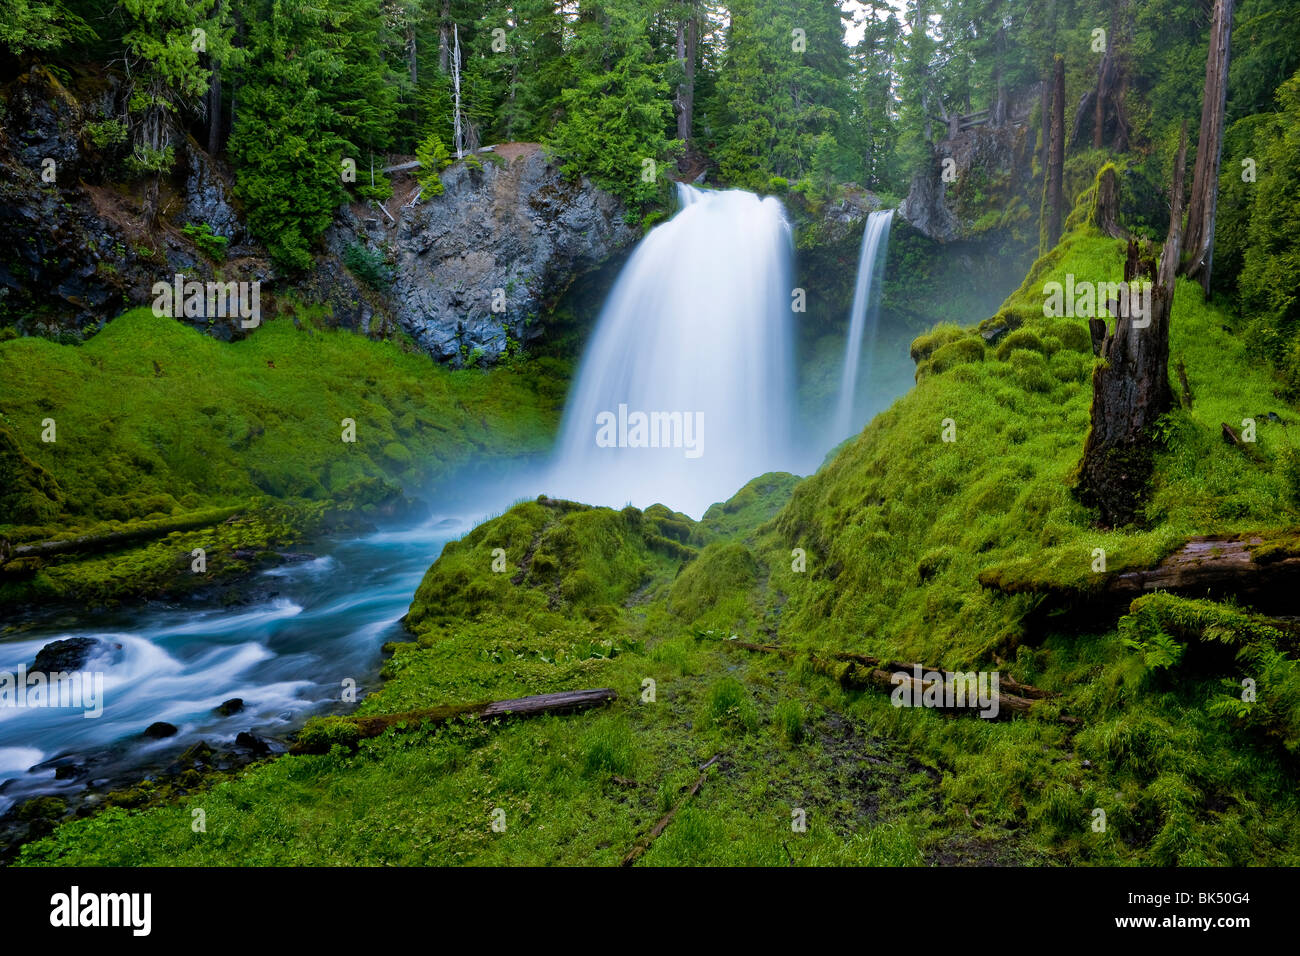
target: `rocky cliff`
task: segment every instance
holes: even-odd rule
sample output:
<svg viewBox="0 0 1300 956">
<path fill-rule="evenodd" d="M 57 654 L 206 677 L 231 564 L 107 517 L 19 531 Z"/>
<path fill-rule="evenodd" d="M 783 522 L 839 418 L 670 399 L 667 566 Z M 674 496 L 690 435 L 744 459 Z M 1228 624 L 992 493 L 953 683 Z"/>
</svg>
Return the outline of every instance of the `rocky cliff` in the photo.
<svg viewBox="0 0 1300 956">
<path fill-rule="evenodd" d="M 340 260 L 381 261 L 389 277 L 382 295 L 397 321 L 426 352 L 443 361 L 496 360 L 514 343 L 528 343 L 545 335 L 547 315 L 574 280 L 630 248 L 641 232 L 627 223 L 617 200 L 582 180 L 566 180 L 537 144 L 507 144 L 450 167 L 442 176 L 443 194 L 411 204 L 417 185 L 408 179 L 395 180 L 394 198 L 381 210 L 373 206 L 350 206 L 326 235 L 331 249 Z"/>
<path fill-rule="evenodd" d="M 286 301 L 325 305 L 323 322 L 380 338 L 403 328 L 423 350 L 442 362 L 495 361 L 514 343 L 532 342 L 545 334 L 550 311 L 576 278 L 620 257 L 638 237 L 617 200 L 583 180 L 566 180 L 536 144 L 514 144 L 454 165 L 443 174 L 444 193 L 409 204 L 414 182 L 399 176 L 386 209 L 360 203 L 340 209 L 311 273 L 295 276 L 280 274 L 246 230 L 231 171 L 189 139 L 178 152 L 174 173 L 158 184 L 156 223 L 142 216 L 148 183 L 128 179 L 112 143 L 101 132 L 118 112 L 120 93 L 112 79 L 78 79 L 74 92 L 46 69 L 34 68 L 0 92 L 0 334 L 33 334 L 73 341 L 83 339 L 128 308 L 153 303 L 152 285 L 181 273 L 186 279 L 261 282 L 262 315 L 274 314 Z M 202 314 L 181 319 L 223 340 L 248 334 L 235 319 Z M 197 240 L 195 230 L 204 227 L 225 243 Z"/>
</svg>

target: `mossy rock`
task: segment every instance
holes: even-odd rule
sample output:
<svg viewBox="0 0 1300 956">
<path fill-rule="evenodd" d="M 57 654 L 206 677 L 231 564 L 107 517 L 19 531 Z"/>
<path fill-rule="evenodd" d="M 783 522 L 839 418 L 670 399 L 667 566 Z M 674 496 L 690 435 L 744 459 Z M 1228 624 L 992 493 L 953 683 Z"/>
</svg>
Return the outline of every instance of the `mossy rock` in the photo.
<svg viewBox="0 0 1300 956">
<path fill-rule="evenodd" d="M 1010 354 L 1008 361 L 1015 374 L 1016 378 L 1024 388 L 1036 392 L 1048 392 L 1055 386 L 1056 382 L 1050 372 L 1046 358 L 1039 352 L 1021 348 L 1013 350 Z"/>
<path fill-rule="evenodd" d="M 965 337 L 950 342 L 937 349 L 928 359 L 921 362 L 916 371 L 916 381 L 920 382 L 926 376 L 939 374 L 963 364 L 983 362 L 985 357 L 985 347 L 981 339 L 977 336 L 966 334 Z"/>
<path fill-rule="evenodd" d="M 999 360 L 1006 361 L 1013 351 L 1020 349 L 1028 350 L 1040 353 L 1046 356 L 1051 354 L 1040 330 L 1035 328 L 1023 327 L 1012 332 L 1000 341 L 996 350 L 996 355 Z M 1059 348 L 1059 339 L 1056 344 Z"/>
<path fill-rule="evenodd" d="M 912 343 L 910 349 L 911 358 L 918 365 L 944 346 L 958 341 L 968 336 L 967 331 L 953 324 L 942 324 L 937 326 L 929 332 L 916 338 Z"/>
</svg>

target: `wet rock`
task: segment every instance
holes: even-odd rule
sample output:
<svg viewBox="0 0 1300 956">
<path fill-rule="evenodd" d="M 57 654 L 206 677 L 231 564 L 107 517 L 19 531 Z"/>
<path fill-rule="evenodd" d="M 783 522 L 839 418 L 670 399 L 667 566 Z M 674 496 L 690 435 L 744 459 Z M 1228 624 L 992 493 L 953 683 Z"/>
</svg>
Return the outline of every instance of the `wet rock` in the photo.
<svg viewBox="0 0 1300 956">
<path fill-rule="evenodd" d="M 148 726 L 144 732 L 144 736 L 153 739 L 163 739 L 174 735 L 178 732 L 178 728 L 169 722 L 159 721 Z"/>
<path fill-rule="evenodd" d="M 241 712 L 244 708 L 244 701 L 240 698 L 232 698 L 220 704 L 215 710 L 217 714 L 224 717 L 228 717 Z"/>
<path fill-rule="evenodd" d="M 104 645 L 99 639 L 84 637 L 75 637 L 52 642 L 44 646 L 37 654 L 31 670 L 44 673 L 69 672 L 81 669 L 94 650 Z"/>
<path fill-rule="evenodd" d="M 189 767 L 195 764 L 206 764 L 212 761 L 214 750 L 204 741 L 198 741 L 181 754 L 177 763 L 183 767 Z"/>
<path fill-rule="evenodd" d="M 387 296 L 398 322 L 432 357 L 455 364 L 494 361 L 505 352 L 508 338 L 525 343 L 539 338 L 546 332 L 540 319 L 576 278 L 599 267 L 615 253 L 631 248 L 640 232 L 625 222 L 621 202 L 584 180 L 567 180 L 536 144 L 511 144 L 500 160 L 453 164 L 442 176 L 444 192 L 409 209 L 398 207 L 395 226 L 381 214 L 366 216 L 355 206 L 326 234 L 331 250 L 340 260 L 354 244 L 384 256 L 392 266 L 393 281 Z"/>
<path fill-rule="evenodd" d="M 249 732 L 241 732 L 236 736 L 235 743 L 236 748 L 244 750 L 259 756 L 284 752 L 287 748 L 278 741 Z"/>
<path fill-rule="evenodd" d="M 201 149 L 191 147 L 185 151 L 187 170 L 185 184 L 185 215 L 188 220 L 196 224 L 206 223 L 214 234 L 235 242 L 243 236 L 243 227 L 231 200 L 233 193 L 231 184 L 212 158 Z"/>
<path fill-rule="evenodd" d="M 899 215 L 925 236 L 942 244 L 983 237 L 990 227 L 984 215 L 993 203 L 1010 203 L 1023 199 L 1026 189 L 1032 190 L 1033 137 L 1029 135 L 1029 120 L 1037 104 L 1037 91 L 1027 91 L 1011 100 L 1006 124 L 999 126 L 987 123 L 962 130 L 935 143 L 929 163 L 914 174 L 907 197 L 899 208 Z M 1033 210 L 1025 205 L 1024 216 L 1032 219 Z M 967 190 L 970 183 L 980 184 L 978 189 Z"/>
</svg>

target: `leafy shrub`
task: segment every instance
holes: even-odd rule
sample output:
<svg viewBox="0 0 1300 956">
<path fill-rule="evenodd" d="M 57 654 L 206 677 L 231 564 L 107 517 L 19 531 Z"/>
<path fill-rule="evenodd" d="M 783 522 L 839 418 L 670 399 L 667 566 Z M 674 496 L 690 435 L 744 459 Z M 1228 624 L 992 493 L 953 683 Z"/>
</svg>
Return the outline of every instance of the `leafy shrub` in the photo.
<svg viewBox="0 0 1300 956">
<path fill-rule="evenodd" d="M 416 147 L 416 158 L 422 165 L 415 171 L 415 176 L 421 187 L 423 196 L 440 196 L 444 190 L 439 174 L 450 165 L 451 161 L 447 147 L 435 133 L 428 136 Z"/>
<path fill-rule="evenodd" d="M 382 252 L 360 243 L 353 243 L 348 246 L 344 253 L 343 260 L 345 266 L 361 281 L 377 291 L 384 291 L 390 286 L 393 278 L 392 270 Z"/>
<path fill-rule="evenodd" d="M 182 232 L 195 243 L 202 252 L 211 258 L 218 261 L 224 260 L 229 239 L 214 233 L 208 223 L 188 223 L 182 227 Z"/>
</svg>

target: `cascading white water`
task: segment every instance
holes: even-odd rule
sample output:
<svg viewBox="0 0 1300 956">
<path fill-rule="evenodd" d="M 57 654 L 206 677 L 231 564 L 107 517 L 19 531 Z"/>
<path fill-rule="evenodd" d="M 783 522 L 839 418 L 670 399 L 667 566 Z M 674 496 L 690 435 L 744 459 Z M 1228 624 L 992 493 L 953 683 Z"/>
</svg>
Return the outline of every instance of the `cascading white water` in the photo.
<svg viewBox="0 0 1300 956">
<path fill-rule="evenodd" d="M 860 364 L 865 354 L 868 371 L 873 360 L 879 313 L 880 284 L 883 273 L 893 210 L 882 210 L 869 214 L 862 240 L 843 369 L 833 439 L 837 442 L 848 436 L 856 426 L 853 418 L 856 401 Z"/>
<path fill-rule="evenodd" d="M 791 426 L 795 401 L 791 299 L 791 230 L 779 201 L 738 190 L 709 191 L 678 185 L 679 209 L 673 218 L 649 232 L 626 263 L 599 318 L 568 401 L 547 491 L 552 495 L 618 507 L 630 502 L 643 508 L 658 501 L 698 518 L 712 502 L 727 499 L 757 474 L 792 467 Z"/>
</svg>

